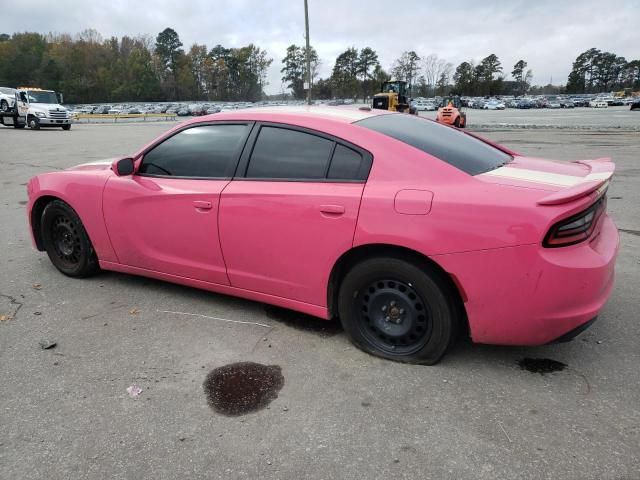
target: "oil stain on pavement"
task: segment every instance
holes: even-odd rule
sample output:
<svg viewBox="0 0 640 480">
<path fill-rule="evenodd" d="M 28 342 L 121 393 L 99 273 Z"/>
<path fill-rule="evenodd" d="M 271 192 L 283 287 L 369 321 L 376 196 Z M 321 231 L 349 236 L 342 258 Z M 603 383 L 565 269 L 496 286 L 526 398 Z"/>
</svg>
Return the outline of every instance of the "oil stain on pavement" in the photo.
<svg viewBox="0 0 640 480">
<path fill-rule="evenodd" d="M 517 362 L 521 369 L 534 373 L 538 373 L 543 375 L 564 370 L 568 366 L 561 362 L 550 359 L 530 358 L 523 358 Z"/>
<path fill-rule="evenodd" d="M 334 320 L 324 320 L 287 309 L 269 305 L 265 306 L 265 313 L 268 318 L 275 320 L 295 329 L 314 333 L 322 337 L 328 337 L 336 335 L 343 331 L 339 322 Z"/>
<path fill-rule="evenodd" d="M 280 367 L 276 365 L 266 365 L 250 362 L 241 362 L 226 365 L 212 370 L 207 376 L 203 384 L 208 403 L 215 412 L 229 416 L 238 416 L 254 412 L 263 409 L 277 397 L 284 384 L 284 379 Z"/>
</svg>

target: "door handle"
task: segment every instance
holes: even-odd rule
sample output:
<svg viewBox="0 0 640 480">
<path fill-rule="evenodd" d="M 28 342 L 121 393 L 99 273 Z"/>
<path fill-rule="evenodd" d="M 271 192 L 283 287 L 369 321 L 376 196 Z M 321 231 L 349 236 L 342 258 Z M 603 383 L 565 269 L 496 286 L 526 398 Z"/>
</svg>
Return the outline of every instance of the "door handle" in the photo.
<svg viewBox="0 0 640 480">
<path fill-rule="evenodd" d="M 194 207 L 199 210 L 208 210 L 212 209 L 212 202 L 208 201 L 201 201 L 197 200 L 193 202 Z"/>
<path fill-rule="evenodd" d="M 344 214 L 345 212 L 345 207 L 341 205 L 321 205 L 320 208 L 321 213 L 330 215 L 334 216 L 338 216 Z"/>
</svg>

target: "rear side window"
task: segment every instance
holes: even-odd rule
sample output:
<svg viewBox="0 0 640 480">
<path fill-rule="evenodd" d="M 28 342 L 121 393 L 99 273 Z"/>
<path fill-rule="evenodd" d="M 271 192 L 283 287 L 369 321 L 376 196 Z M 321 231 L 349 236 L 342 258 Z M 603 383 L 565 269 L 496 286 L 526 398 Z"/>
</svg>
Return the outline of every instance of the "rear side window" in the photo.
<svg viewBox="0 0 640 480">
<path fill-rule="evenodd" d="M 255 143 L 246 174 L 247 178 L 302 179 L 324 179 L 325 177 L 334 142 L 318 136 L 290 129 L 264 126 L 260 131 Z"/>
<path fill-rule="evenodd" d="M 144 156 L 139 172 L 143 174 L 166 176 L 207 178 L 227 178 L 232 176 L 235 168 L 237 159 L 249 130 L 249 126 L 244 124 L 228 125 L 209 125 L 190 128 L 176 134 L 156 146 Z"/>
<path fill-rule="evenodd" d="M 512 157 L 508 154 L 480 140 L 449 127 L 424 119 L 417 118 L 413 115 L 399 114 L 373 116 L 359 121 L 354 124 L 376 131 L 419 149 L 471 175 L 475 175 L 495 169 L 510 161 Z"/>
<path fill-rule="evenodd" d="M 350 148 L 337 144 L 332 159 L 327 178 L 330 179 L 356 180 L 361 178 L 361 171 L 363 160 L 363 156 L 359 153 Z"/>
</svg>

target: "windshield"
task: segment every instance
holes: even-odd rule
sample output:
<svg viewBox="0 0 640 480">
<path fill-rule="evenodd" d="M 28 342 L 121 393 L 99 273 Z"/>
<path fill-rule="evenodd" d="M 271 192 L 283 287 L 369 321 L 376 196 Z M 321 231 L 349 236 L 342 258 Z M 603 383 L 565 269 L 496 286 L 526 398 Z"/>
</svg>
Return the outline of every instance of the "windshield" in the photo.
<svg viewBox="0 0 640 480">
<path fill-rule="evenodd" d="M 58 104 L 58 101 L 54 91 L 28 91 L 27 93 L 30 104 L 31 103 Z"/>
<path fill-rule="evenodd" d="M 510 155 L 472 136 L 463 133 L 453 128 L 411 115 L 405 114 L 394 114 L 373 116 L 356 122 L 354 124 L 379 132 L 423 151 L 471 175 L 475 175 L 495 169 L 503 165 L 512 159 Z"/>
</svg>

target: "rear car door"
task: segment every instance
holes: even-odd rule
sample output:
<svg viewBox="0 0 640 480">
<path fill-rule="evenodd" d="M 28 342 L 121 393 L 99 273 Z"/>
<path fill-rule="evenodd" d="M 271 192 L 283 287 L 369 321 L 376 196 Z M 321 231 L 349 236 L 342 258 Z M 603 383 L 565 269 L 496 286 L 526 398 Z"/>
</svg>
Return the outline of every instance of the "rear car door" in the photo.
<svg viewBox="0 0 640 480">
<path fill-rule="evenodd" d="M 239 123 L 220 123 L 191 125 L 160 142 L 144 153 L 137 170 L 133 176 L 111 177 L 105 186 L 103 205 L 105 221 L 116 254 L 121 264 L 224 285 L 229 285 L 219 240 L 217 219 L 220 193 L 232 178 L 241 152 L 252 126 L 249 122 Z"/>
<path fill-rule="evenodd" d="M 351 248 L 362 194 L 372 161 L 371 155 L 358 147 L 320 133 L 281 124 L 263 124 L 256 125 L 240 162 L 236 176 L 222 192 L 219 219 L 221 244 L 227 267 L 227 272 L 232 286 L 325 307 L 327 300 L 326 287 L 332 266 L 342 253 Z"/>
</svg>

